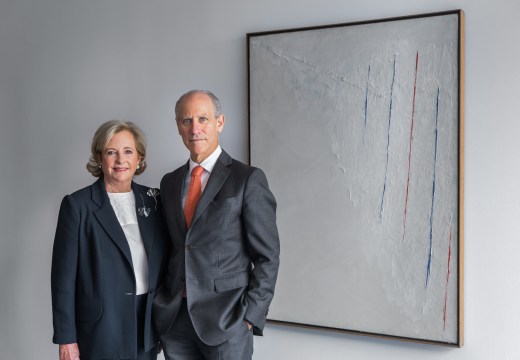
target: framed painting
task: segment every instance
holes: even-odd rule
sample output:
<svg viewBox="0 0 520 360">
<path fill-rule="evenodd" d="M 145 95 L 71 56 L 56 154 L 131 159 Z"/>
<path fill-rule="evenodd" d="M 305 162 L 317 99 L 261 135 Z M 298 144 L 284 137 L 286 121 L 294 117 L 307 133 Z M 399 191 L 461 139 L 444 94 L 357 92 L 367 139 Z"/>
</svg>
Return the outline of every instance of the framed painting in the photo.
<svg viewBox="0 0 520 360">
<path fill-rule="evenodd" d="M 458 347 L 463 343 L 463 11 L 452 11 L 332 25 L 251 33 L 247 34 L 248 54 L 250 163 L 264 170 L 278 203 L 277 218 L 281 242 L 281 262 L 276 292 L 269 314 L 270 323 L 334 330 Z"/>
</svg>

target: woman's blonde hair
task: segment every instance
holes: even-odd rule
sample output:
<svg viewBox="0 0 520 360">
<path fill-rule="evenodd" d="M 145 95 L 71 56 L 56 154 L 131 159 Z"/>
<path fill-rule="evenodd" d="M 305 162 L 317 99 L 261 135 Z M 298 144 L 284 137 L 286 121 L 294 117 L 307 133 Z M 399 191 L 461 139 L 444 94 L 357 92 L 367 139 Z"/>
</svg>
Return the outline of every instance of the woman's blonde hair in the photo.
<svg viewBox="0 0 520 360">
<path fill-rule="evenodd" d="M 101 164 L 101 156 L 107 145 L 115 134 L 125 130 L 130 132 L 134 137 L 137 152 L 141 157 L 138 168 L 135 172 L 135 175 L 139 175 L 145 171 L 147 165 L 145 160 L 146 156 L 146 140 L 143 131 L 133 123 L 128 121 L 115 120 L 111 120 L 102 124 L 96 131 L 92 140 L 91 147 L 91 154 L 88 162 L 86 166 L 87 170 L 95 177 L 102 177 L 103 175 Z"/>
</svg>

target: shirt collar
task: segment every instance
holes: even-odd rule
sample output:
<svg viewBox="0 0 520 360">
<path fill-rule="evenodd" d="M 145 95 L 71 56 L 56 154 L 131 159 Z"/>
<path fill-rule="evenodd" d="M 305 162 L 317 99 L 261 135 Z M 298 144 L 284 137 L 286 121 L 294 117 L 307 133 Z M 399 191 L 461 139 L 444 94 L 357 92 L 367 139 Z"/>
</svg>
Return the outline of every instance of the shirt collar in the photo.
<svg viewBox="0 0 520 360">
<path fill-rule="evenodd" d="M 189 161 L 189 170 L 188 174 L 191 174 L 193 168 L 199 165 L 203 167 L 204 168 L 206 172 L 211 173 L 219 157 L 222 152 L 220 145 L 218 145 L 214 152 L 203 161 L 199 164 L 195 162 L 190 158 Z"/>
</svg>

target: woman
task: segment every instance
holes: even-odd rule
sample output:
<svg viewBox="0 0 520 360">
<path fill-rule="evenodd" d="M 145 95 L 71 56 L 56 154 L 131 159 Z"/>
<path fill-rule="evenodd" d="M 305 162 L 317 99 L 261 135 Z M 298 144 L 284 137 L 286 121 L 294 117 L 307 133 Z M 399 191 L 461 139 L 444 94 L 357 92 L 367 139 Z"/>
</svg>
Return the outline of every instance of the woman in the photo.
<svg viewBox="0 0 520 360">
<path fill-rule="evenodd" d="M 133 176 L 141 174 L 146 168 L 146 150 L 144 136 L 141 130 L 132 123 L 114 120 L 102 124 L 94 135 L 87 169 L 94 176 L 99 178 L 95 183 L 64 197 L 60 209 L 53 251 L 51 280 L 54 334 L 53 342 L 59 344 L 60 360 L 82 359 L 131 359 L 148 360 L 157 358 L 158 338 L 151 327 L 151 306 L 155 291 L 159 283 L 168 252 L 166 239 L 161 218 L 158 190 L 142 186 L 133 182 Z"/>
</svg>

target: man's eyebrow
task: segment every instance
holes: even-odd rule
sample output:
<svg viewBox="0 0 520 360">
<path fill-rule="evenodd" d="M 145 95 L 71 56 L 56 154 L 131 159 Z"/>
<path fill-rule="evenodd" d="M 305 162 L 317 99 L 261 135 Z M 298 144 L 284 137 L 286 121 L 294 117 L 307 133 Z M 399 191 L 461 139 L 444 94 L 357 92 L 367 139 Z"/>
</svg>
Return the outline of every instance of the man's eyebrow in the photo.
<svg viewBox="0 0 520 360">
<path fill-rule="evenodd" d="M 183 116 L 180 118 L 193 118 L 208 117 L 209 115 L 205 113 L 201 114 L 195 115 L 189 115 Z"/>
</svg>

